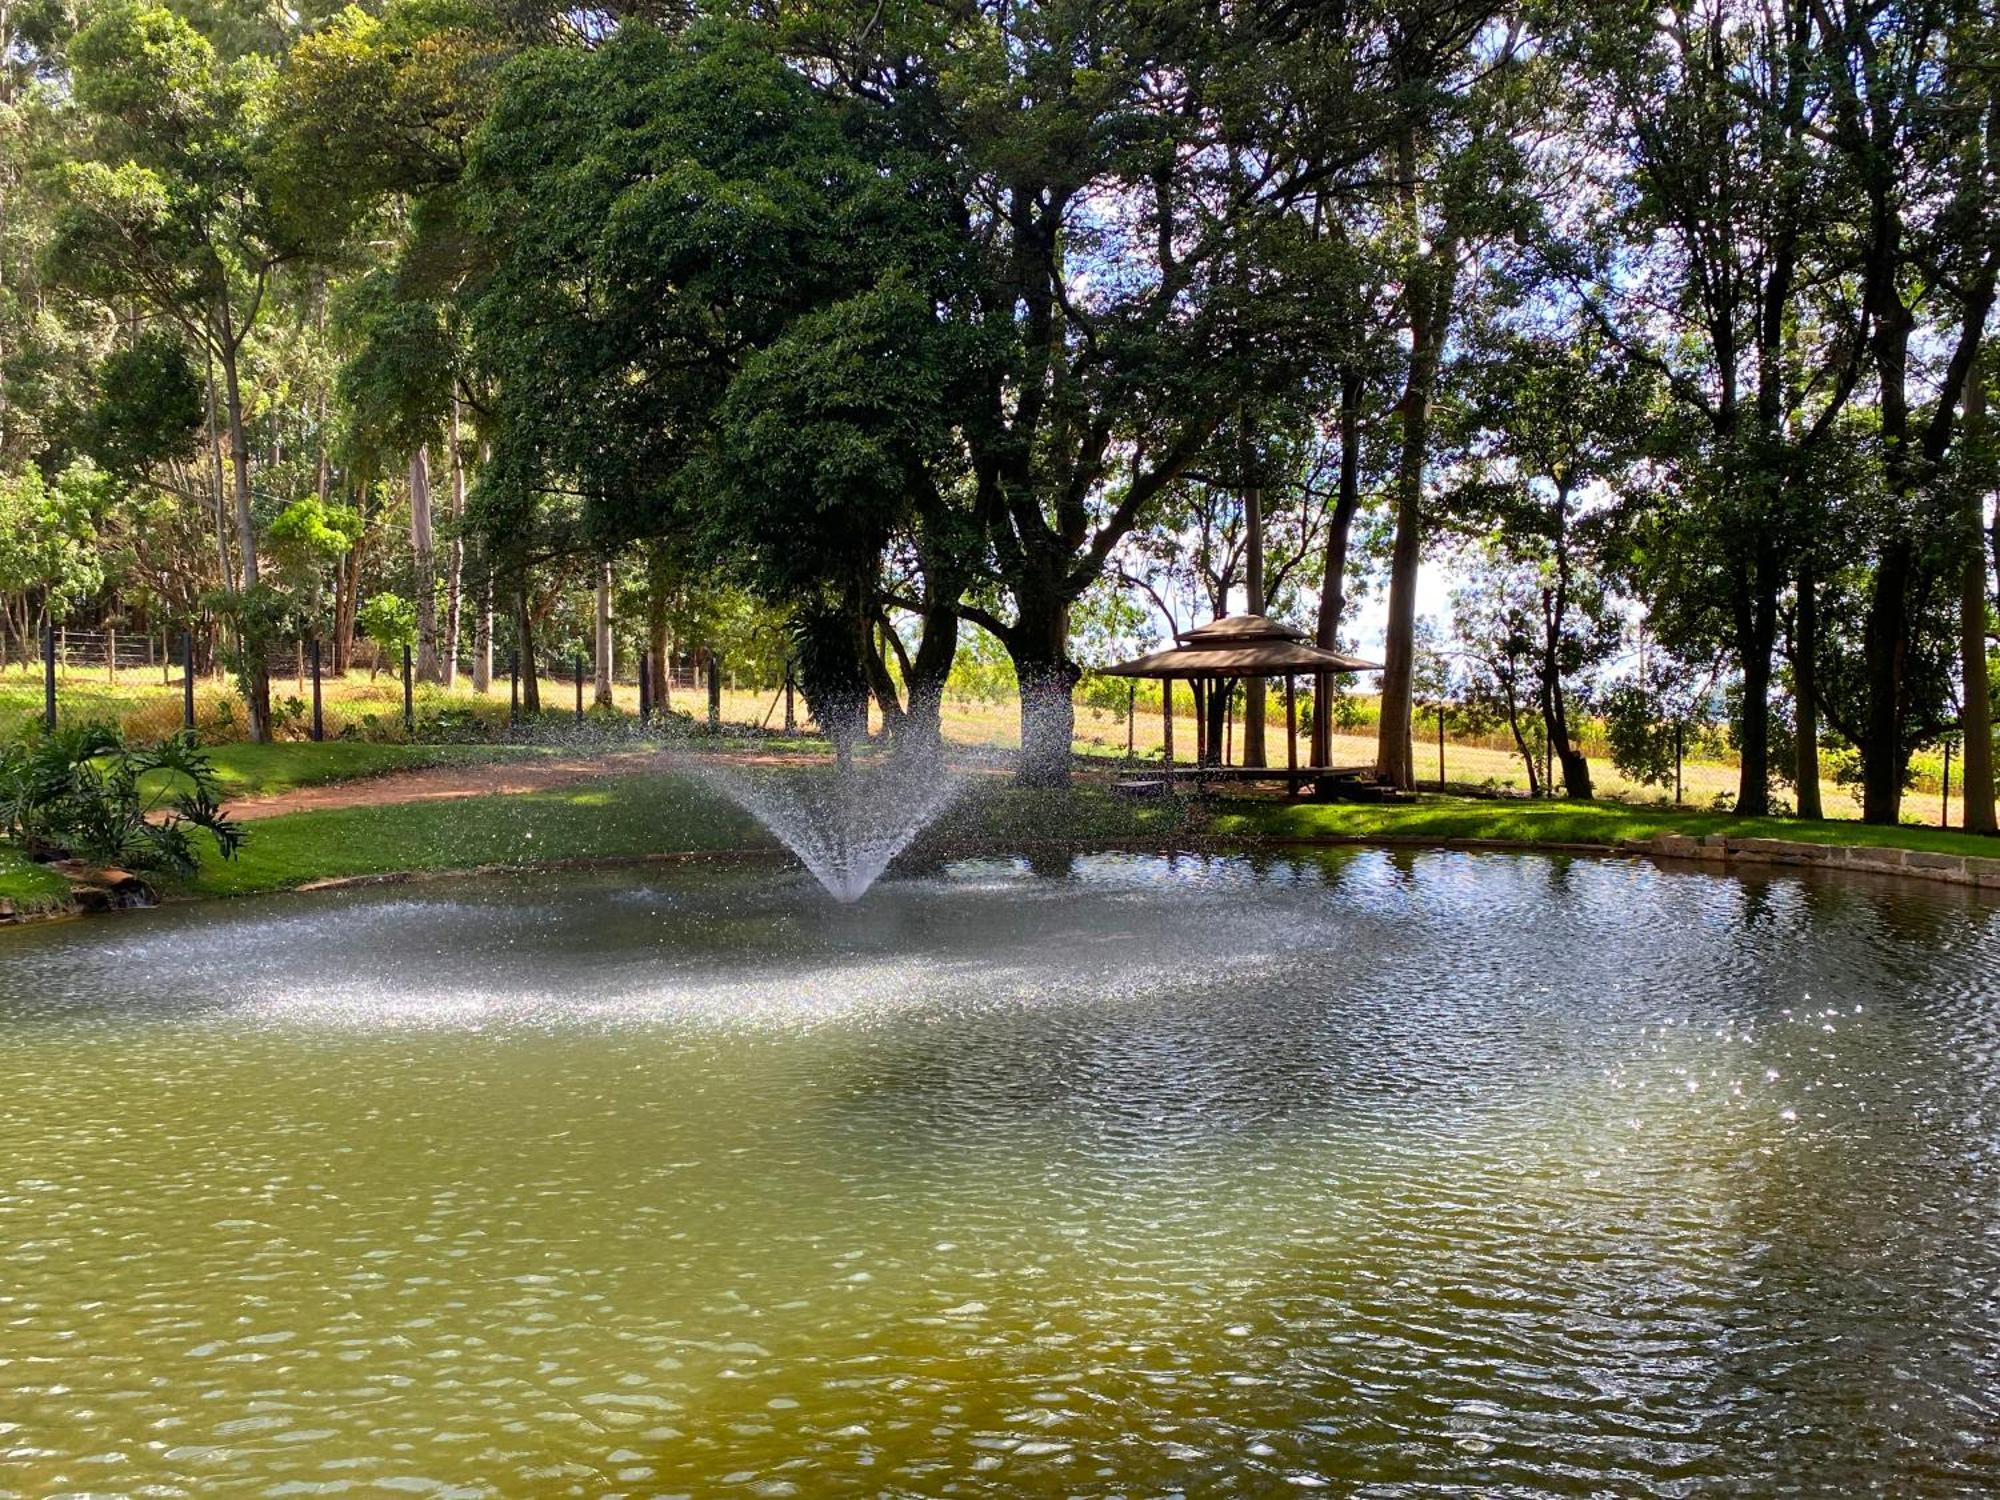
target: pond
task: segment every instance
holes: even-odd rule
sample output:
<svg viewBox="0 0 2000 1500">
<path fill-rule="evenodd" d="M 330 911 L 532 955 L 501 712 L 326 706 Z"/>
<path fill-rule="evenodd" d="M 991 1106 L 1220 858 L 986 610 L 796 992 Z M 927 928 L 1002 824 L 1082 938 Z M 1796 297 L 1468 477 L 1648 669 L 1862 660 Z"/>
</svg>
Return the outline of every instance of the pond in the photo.
<svg viewBox="0 0 2000 1500">
<path fill-rule="evenodd" d="M 657 868 L 618 876 L 472 881 L 178 908 L 0 935 L 0 1495 L 613 1495 L 1450 1495 L 1968 1494 L 2000 1488 L 2000 909 L 1962 892 L 1781 873 L 1760 879 L 1555 856 L 1345 851 L 1310 857 L 1099 856 L 959 862 L 890 879 L 852 908 L 772 863 Z"/>
</svg>

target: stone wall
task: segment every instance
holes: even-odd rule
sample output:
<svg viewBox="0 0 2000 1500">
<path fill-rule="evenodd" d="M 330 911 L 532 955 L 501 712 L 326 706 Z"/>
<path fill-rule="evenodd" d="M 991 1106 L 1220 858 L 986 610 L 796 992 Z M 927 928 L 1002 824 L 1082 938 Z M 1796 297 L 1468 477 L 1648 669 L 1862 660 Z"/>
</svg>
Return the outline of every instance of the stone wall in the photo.
<svg viewBox="0 0 2000 1500">
<path fill-rule="evenodd" d="M 1759 837 L 1735 837 L 1717 833 L 1698 838 L 1690 835 L 1662 834 L 1649 839 L 1625 841 L 1621 848 L 1651 856 L 1725 864 L 1767 864 L 1807 866 L 1886 874 L 2000 891 L 2000 857 L 1967 856 L 1880 846 L 1826 844 Z"/>
</svg>

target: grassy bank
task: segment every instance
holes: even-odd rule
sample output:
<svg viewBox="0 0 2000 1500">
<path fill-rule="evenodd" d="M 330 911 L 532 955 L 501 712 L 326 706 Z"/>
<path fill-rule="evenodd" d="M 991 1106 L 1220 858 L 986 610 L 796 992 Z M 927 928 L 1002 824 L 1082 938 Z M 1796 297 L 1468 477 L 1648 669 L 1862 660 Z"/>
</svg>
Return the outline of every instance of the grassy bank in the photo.
<svg viewBox="0 0 2000 1500">
<path fill-rule="evenodd" d="M 1048 843 L 1159 843 L 1372 839 L 1608 845 L 1668 833 L 1780 837 L 1834 843 L 1850 841 L 2000 858 L 2000 841 L 1923 829 L 1736 819 L 1727 814 L 1632 808 L 1618 804 L 1530 804 L 1432 797 L 1401 807 L 1265 802 L 1131 802 L 1088 788 L 1059 794 L 1024 792 L 995 782 L 977 788 L 922 839 L 917 854 L 965 846 L 1023 847 Z M 260 822 L 236 862 L 212 861 L 185 891 L 195 895 L 243 894 L 347 876 L 735 849 L 771 849 L 773 841 L 751 818 L 696 783 L 678 777 L 626 776 L 536 793 L 297 814 Z"/>
<path fill-rule="evenodd" d="M 1749 819 L 1718 811 L 1686 811 L 1609 802 L 1577 803 L 1426 797 L 1406 807 L 1271 802 L 1223 804 L 1209 826 L 1216 836 L 1302 839 L 1325 838 L 1382 838 L 1450 840 L 1502 840 L 1533 844 L 1611 844 L 1665 834 L 1767 837 L 1814 843 L 1881 846 L 1985 857 L 2000 857 L 2000 840 L 1909 825 L 1887 828 L 1846 821 L 1803 821 L 1779 818 Z"/>
<path fill-rule="evenodd" d="M 1864 843 L 2000 858 L 2000 841 L 1913 827 L 1886 829 L 1847 823 L 1802 823 L 1610 803 L 1569 804 L 1426 797 L 1407 807 L 1250 801 L 1126 801 L 1089 787 L 1060 793 L 1025 792 L 994 779 L 980 784 L 919 842 L 918 855 L 974 846 L 1027 848 L 1040 844 L 1146 843 L 1164 847 L 1205 843 L 1335 840 L 1500 840 L 1531 845 L 1608 845 L 1663 834 L 1765 836 L 1832 843 Z M 708 851 L 772 849 L 772 840 L 748 816 L 698 783 L 681 777 L 626 775 L 531 793 L 303 812 L 258 821 L 236 861 L 209 860 L 196 878 L 169 888 L 177 896 L 221 896 L 280 890 L 334 878 Z M 302 767 L 294 747 L 234 747 L 226 756 L 240 784 L 264 789 L 333 779 L 333 764 L 387 771 L 418 763 L 419 746 L 317 746 L 325 761 Z M 0 852 L 0 894 L 28 911 L 60 899 L 63 884 L 38 866 Z"/>
<path fill-rule="evenodd" d="M 10 905 L 18 913 L 29 914 L 58 908 L 65 904 L 69 889 L 68 882 L 10 847 L 0 847 L 0 901 Z"/>
</svg>

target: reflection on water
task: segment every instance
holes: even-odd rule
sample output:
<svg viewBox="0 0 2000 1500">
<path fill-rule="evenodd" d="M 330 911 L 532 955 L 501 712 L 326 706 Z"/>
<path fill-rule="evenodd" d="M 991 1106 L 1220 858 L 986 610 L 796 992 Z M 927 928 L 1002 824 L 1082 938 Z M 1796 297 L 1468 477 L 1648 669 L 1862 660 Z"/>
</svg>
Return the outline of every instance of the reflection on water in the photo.
<svg viewBox="0 0 2000 1500">
<path fill-rule="evenodd" d="M 1759 882 L 1605 860 L 1346 852 L 1312 860 L 1084 857 L 1065 868 L 975 861 L 884 884 L 859 908 L 832 906 L 806 878 L 740 868 L 571 885 L 479 883 L 172 910 L 0 939 L 0 1494 L 593 1496 L 1191 1494 L 1956 1495 L 2000 1489 L 1999 912 L 1959 893 L 1778 876 Z"/>
</svg>

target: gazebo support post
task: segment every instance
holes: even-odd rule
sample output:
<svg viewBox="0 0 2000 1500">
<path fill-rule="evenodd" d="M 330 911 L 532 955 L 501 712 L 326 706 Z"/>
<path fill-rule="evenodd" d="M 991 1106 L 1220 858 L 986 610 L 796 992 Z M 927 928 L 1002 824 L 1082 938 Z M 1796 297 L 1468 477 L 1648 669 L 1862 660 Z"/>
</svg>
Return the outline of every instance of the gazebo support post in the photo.
<svg viewBox="0 0 2000 1500">
<path fill-rule="evenodd" d="M 1289 673 L 1284 677 L 1287 729 L 1287 772 L 1297 773 L 1298 765 L 1297 752 L 1298 748 L 1297 731 L 1296 676 Z M 1299 788 L 1295 778 L 1289 785 L 1289 791 L 1294 795 Z"/>
<path fill-rule="evenodd" d="M 1162 678 L 1163 724 L 1163 764 L 1167 791 L 1172 791 L 1172 772 L 1174 765 L 1174 721 L 1173 682 L 1171 678 Z"/>
<path fill-rule="evenodd" d="M 1196 768 L 1198 781 L 1201 772 L 1207 765 L 1209 756 L 1204 685 L 1201 678 L 1190 678 L 1190 684 L 1194 702 L 1196 725 Z"/>
</svg>

